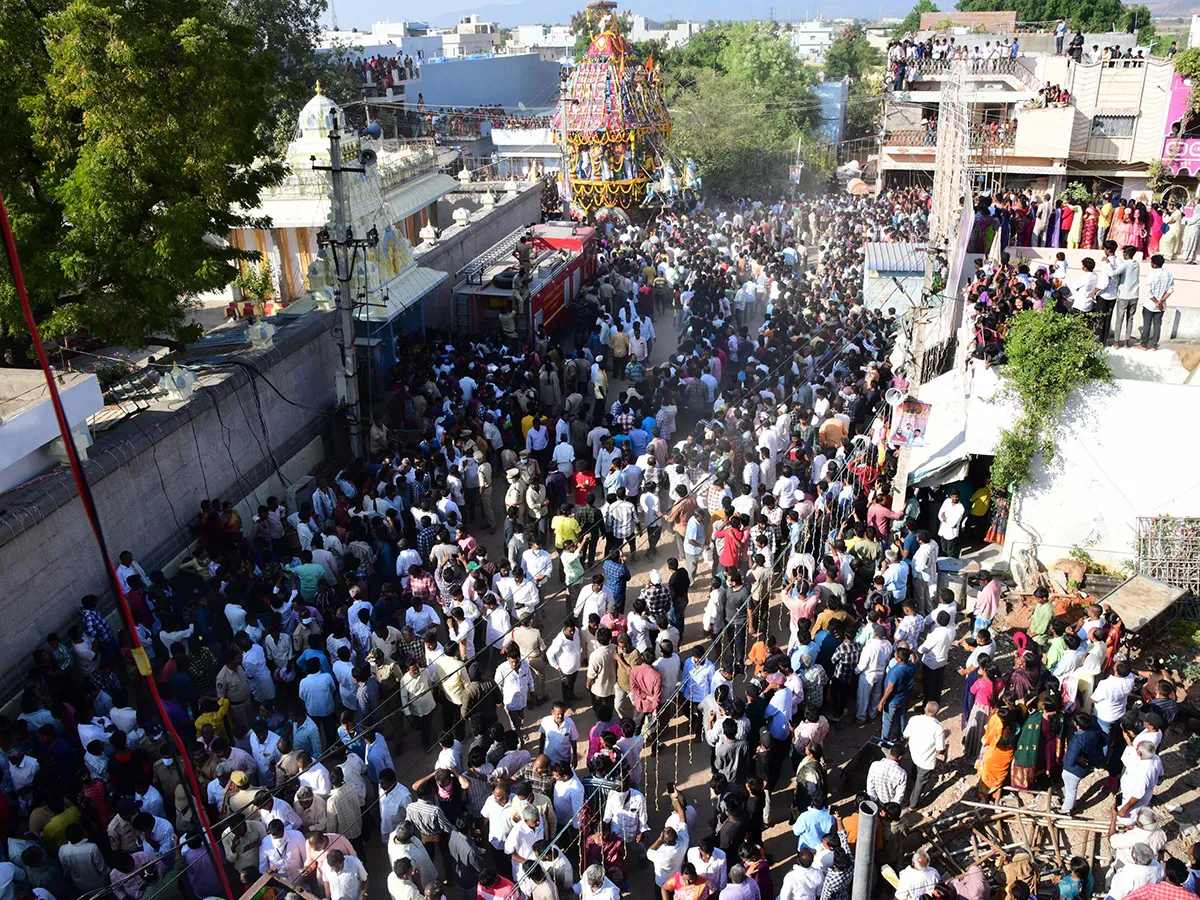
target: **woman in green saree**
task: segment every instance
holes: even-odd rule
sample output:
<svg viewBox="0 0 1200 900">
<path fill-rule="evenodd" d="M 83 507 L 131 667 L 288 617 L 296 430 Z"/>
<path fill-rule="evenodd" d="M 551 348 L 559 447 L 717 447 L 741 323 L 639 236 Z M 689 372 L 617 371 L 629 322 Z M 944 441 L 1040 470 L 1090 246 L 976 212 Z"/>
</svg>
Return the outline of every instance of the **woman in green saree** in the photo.
<svg viewBox="0 0 1200 900">
<path fill-rule="evenodd" d="M 1040 708 L 1035 706 L 1028 713 L 1020 730 L 1012 764 L 1011 785 L 1019 790 L 1032 790 L 1042 756 L 1042 727 L 1044 715 Z"/>
</svg>

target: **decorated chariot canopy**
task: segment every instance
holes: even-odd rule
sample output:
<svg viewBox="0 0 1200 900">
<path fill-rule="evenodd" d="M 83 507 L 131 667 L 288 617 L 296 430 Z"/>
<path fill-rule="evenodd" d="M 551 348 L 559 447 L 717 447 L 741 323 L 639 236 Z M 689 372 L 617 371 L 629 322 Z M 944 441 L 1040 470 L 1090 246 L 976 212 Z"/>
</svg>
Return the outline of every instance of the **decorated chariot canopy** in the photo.
<svg viewBox="0 0 1200 900">
<path fill-rule="evenodd" d="M 573 215 L 601 220 L 611 217 L 626 218 L 621 212 L 642 205 L 656 195 L 666 167 L 670 166 L 665 149 L 672 130 L 658 72 L 651 57 L 643 63 L 632 55 L 625 39 L 613 29 L 615 2 L 599 0 L 588 5 L 588 20 L 595 23 L 596 32 L 586 52 L 570 74 L 553 121 L 556 140 L 566 139 L 568 167 L 565 189 L 571 201 Z"/>
</svg>

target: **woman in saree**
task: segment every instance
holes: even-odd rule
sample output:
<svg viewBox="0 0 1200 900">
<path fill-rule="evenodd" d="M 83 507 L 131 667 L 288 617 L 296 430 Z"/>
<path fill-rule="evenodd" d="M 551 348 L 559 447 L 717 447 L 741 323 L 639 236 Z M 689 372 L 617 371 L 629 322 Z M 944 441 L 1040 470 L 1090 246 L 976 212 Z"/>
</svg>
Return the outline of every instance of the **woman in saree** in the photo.
<svg viewBox="0 0 1200 900">
<path fill-rule="evenodd" d="M 797 815 L 811 808 L 824 809 L 827 802 L 827 777 L 823 759 L 823 752 L 819 745 L 809 742 L 805 747 L 805 755 L 796 772 L 796 785 L 793 801 L 793 812 Z"/>
<path fill-rule="evenodd" d="M 1130 242 L 1143 257 L 1147 255 L 1149 231 L 1149 215 L 1144 205 L 1139 203 L 1133 207 L 1132 222 L 1130 229 Z"/>
<path fill-rule="evenodd" d="M 1096 241 L 1098 229 L 1099 211 L 1093 200 L 1088 205 L 1084 213 L 1080 247 L 1084 249 L 1096 249 Z"/>
<path fill-rule="evenodd" d="M 968 760 L 975 760 L 979 757 L 984 732 L 990 717 L 995 709 L 1003 687 L 1001 671 L 986 654 L 980 658 L 980 666 L 968 674 L 969 687 L 964 688 L 964 712 L 963 757 Z"/>
<path fill-rule="evenodd" d="M 1175 260 L 1179 251 L 1183 219 L 1181 211 L 1177 203 L 1171 201 L 1167 206 L 1166 214 L 1163 219 L 1163 227 L 1165 231 L 1160 240 L 1159 251 L 1167 261 Z"/>
<path fill-rule="evenodd" d="M 1052 774 L 1058 771 L 1065 757 L 1068 738 L 1068 716 L 1063 712 L 1061 694 L 1049 691 L 1042 699 L 1042 744 L 1043 748 L 1042 757 L 1039 763 L 1039 773 L 1043 772 Z"/>
<path fill-rule="evenodd" d="M 1035 704 L 1030 709 L 1017 735 L 1016 745 L 1011 764 L 1011 785 L 1019 790 L 1032 790 L 1038 770 L 1038 763 L 1041 756 L 1043 713 Z"/>
<path fill-rule="evenodd" d="M 1036 652 L 1020 647 L 1014 661 L 1014 668 L 1009 678 L 1008 685 L 1018 699 L 1032 701 L 1040 691 L 1044 678 L 1044 672 Z M 1020 632 L 1018 637 L 1025 637 Z"/>
<path fill-rule="evenodd" d="M 984 749 L 977 768 L 979 780 L 977 789 L 981 798 L 995 798 L 1009 778 L 1018 739 L 1020 712 L 1014 707 L 1006 707 L 993 714 L 989 721 L 983 737 Z"/>
<path fill-rule="evenodd" d="M 1126 199 L 1121 199 L 1113 211 L 1113 222 L 1110 232 L 1110 239 L 1116 242 L 1119 248 L 1129 245 L 1130 222 L 1127 217 L 1129 212 Z"/>
<path fill-rule="evenodd" d="M 1158 253 L 1161 241 L 1163 217 L 1158 203 L 1152 203 L 1147 213 L 1149 218 L 1148 235 L 1147 246 L 1148 244 L 1148 255 Z"/>
<path fill-rule="evenodd" d="M 1067 246 L 1071 249 L 1079 249 L 1083 226 L 1083 210 L 1078 204 L 1073 204 L 1069 206 L 1071 213 L 1071 226 L 1068 233 Z"/>
</svg>

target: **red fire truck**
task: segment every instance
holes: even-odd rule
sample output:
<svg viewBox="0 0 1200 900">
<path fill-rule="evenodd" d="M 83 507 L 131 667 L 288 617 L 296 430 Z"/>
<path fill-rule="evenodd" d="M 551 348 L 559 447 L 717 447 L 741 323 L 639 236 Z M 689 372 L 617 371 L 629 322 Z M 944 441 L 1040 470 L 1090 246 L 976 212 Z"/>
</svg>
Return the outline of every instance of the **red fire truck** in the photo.
<svg viewBox="0 0 1200 900">
<path fill-rule="evenodd" d="M 595 277 L 597 237 L 595 228 L 575 223 L 555 221 L 516 230 L 456 273 L 457 284 L 454 290 L 453 324 L 456 332 L 466 335 L 483 333 L 500 327 L 498 318 L 513 302 L 513 281 L 518 271 L 516 253 L 521 237 L 528 236 L 532 243 L 530 299 L 516 319 L 518 334 L 529 338 L 542 325 L 550 335 L 570 326 L 574 319 L 569 305 L 586 282 Z"/>
</svg>

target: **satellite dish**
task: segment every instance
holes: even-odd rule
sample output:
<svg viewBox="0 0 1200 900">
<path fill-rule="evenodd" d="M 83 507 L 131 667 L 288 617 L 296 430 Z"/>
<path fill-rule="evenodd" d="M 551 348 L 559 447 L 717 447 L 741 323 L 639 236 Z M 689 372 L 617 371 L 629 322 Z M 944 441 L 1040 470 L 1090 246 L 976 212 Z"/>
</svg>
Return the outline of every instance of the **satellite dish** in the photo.
<svg viewBox="0 0 1200 900">
<path fill-rule="evenodd" d="M 899 406 L 904 401 L 904 396 L 902 392 L 896 388 L 889 388 L 885 394 L 885 400 L 890 406 L 895 407 Z"/>
<path fill-rule="evenodd" d="M 360 154 L 360 164 L 365 167 L 368 166 L 374 166 L 377 162 L 377 155 L 374 150 L 369 149 L 363 149 Z"/>
<path fill-rule="evenodd" d="M 367 137 L 374 139 L 379 139 L 381 136 L 381 125 L 377 122 L 370 122 L 365 128 L 362 133 Z"/>
</svg>

